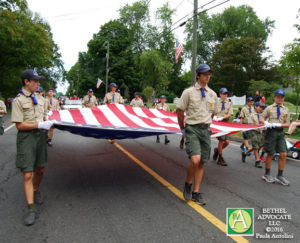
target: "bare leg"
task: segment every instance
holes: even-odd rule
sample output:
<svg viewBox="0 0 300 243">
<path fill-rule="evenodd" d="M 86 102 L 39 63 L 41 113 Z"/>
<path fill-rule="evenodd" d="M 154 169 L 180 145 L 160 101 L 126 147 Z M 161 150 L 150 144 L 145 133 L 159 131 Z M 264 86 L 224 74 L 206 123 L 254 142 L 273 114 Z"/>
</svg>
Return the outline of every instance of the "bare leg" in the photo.
<svg viewBox="0 0 300 243">
<path fill-rule="evenodd" d="M 218 147 L 218 153 L 221 154 L 222 154 L 222 152 L 224 144 L 225 141 L 223 140 L 219 140 Z"/>
<path fill-rule="evenodd" d="M 273 154 L 268 154 L 266 158 L 265 164 L 265 168 L 268 169 L 272 168 L 271 167 L 272 160 L 273 158 Z"/>
<path fill-rule="evenodd" d="M 37 191 L 41 182 L 41 181 L 43 177 L 44 171 L 44 167 L 37 167 L 34 174 L 33 181 L 33 185 L 34 191 Z"/>
<path fill-rule="evenodd" d="M 278 163 L 278 169 L 283 171 L 285 167 L 286 161 L 286 154 L 287 156 L 286 152 L 281 152 L 280 155 Z"/>
<path fill-rule="evenodd" d="M 193 176 L 194 178 L 194 192 L 198 192 L 200 188 L 201 180 L 202 182 L 203 172 L 203 163 L 199 161 L 201 161 L 201 156 L 199 155 L 194 155 L 196 156 L 191 156 L 190 162 L 188 166 L 188 170 L 187 181 L 190 185 L 192 181 Z"/>
<path fill-rule="evenodd" d="M 33 172 L 24 172 L 23 175 L 24 188 L 27 204 L 33 204 L 34 202 L 34 198 L 33 193 L 34 195 L 33 184 Z"/>
<path fill-rule="evenodd" d="M 49 137 L 48 135 L 49 139 L 53 140 L 52 139 L 54 134 L 54 129 L 52 126 L 49 131 Z"/>
</svg>

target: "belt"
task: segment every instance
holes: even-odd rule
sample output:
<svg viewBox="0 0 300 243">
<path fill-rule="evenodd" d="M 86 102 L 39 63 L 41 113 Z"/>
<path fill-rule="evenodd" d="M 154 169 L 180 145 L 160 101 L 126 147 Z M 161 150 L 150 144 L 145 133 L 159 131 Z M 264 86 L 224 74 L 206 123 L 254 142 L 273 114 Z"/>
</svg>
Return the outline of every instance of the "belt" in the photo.
<svg viewBox="0 0 300 243">
<path fill-rule="evenodd" d="M 279 131 L 283 131 L 283 128 L 281 127 L 278 127 L 274 128 L 269 128 L 266 130 L 274 130 Z"/>
<path fill-rule="evenodd" d="M 210 128 L 210 124 L 200 123 L 198 124 L 190 125 L 188 126 L 192 126 L 197 127 L 202 129 L 206 129 Z"/>
</svg>

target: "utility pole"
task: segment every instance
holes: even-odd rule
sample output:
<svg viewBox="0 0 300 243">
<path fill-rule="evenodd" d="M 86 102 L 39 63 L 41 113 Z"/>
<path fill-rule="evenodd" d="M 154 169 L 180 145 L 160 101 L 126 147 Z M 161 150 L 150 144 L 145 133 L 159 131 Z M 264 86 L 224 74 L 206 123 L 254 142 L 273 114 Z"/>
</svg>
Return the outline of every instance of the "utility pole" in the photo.
<svg viewBox="0 0 300 243">
<path fill-rule="evenodd" d="M 107 45 L 106 61 L 106 94 L 108 91 L 108 79 L 109 65 L 109 41 L 106 41 Z"/>
<path fill-rule="evenodd" d="M 192 83 L 193 85 L 196 81 L 196 75 L 195 71 L 196 67 L 196 63 L 197 47 L 197 35 L 198 23 L 197 16 L 198 4 L 198 0 L 194 0 L 194 8 L 193 25 L 193 36 L 192 53 L 192 65 L 191 69 L 192 75 Z"/>
</svg>

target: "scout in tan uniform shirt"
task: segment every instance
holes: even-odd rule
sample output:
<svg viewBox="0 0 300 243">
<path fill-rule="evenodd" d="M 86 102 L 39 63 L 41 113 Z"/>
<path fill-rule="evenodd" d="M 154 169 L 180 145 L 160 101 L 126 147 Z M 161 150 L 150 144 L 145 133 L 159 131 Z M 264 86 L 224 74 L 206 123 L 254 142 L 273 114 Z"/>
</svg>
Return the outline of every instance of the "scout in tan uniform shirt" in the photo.
<svg viewBox="0 0 300 243">
<path fill-rule="evenodd" d="M 186 200 L 193 200 L 200 205 L 204 205 L 205 203 L 199 190 L 203 175 L 204 167 L 203 169 L 204 163 L 208 162 L 210 155 L 211 134 L 210 125 L 212 121 L 212 114 L 216 111 L 217 97 L 216 93 L 207 86 L 212 72 L 209 66 L 205 64 L 200 64 L 196 69 L 196 73 L 197 81 L 195 85 L 185 90 L 184 91 L 177 105 L 177 115 L 180 128 L 186 139 L 186 151 L 190 160 L 187 169 L 187 178 L 185 184 L 183 195 Z M 184 112 L 186 112 L 186 116 L 185 120 L 186 126 L 184 126 Z M 192 184 L 194 178 L 194 187 L 192 192 Z"/>
<path fill-rule="evenodd" d="M 130 106 L 135 107 L 144 107 L 144 105 L 143 101 L 140 97 L 140 96 L 139 92 L 135 92 L 134 94 L 135 98 L 132 99 L 130 103 Z"/>
<path fill-rule="evenodd" d="M 165 95 L 161 95 L 160 100 L 161 102 L 156 105 L 155 108 L 158 109 L 168 111 L 170 111 L 169 106 L 165 103 L 167 99 Z M 170 140 L 169 140 L 167 135 L 165 135 L 165 144 L 171 143 L 170 142 Z M 160 139 L 158 134 L 157 137 L 156 142 L 159 143 L 160 143 Z"/>
<path fill-rule="evenodd" d="M 255 167 L 260 168 L 262 168 L 261 162 L 259 156 L 259 151 L 263 146 L 263 142 L 262 144 L 263 138 L 263 131 L 260 129 L 255 129 L 257 130 L 253 130 L 249 131 L 250 139 L 252 147 L 252 148 L 247 150 L 246 152 L 242 152 L 242 161 L 245 162 L 246 157 L 249 153 L 253 151 L 254 152 L 255 162 Z M 248 117 L 248 124 L 257 125 L 261 124 L 260 119 L 261 119 L 262 103 L 257 101 L 254 105 L 254 109 L 250 115 Z"/>
<path fill-rule="evenodd" d="M 242 108 L 240 116 L 240 123 L 243 124 L 248 124 L 248 116 L 252 113 L 254 101 L 252 97 L 248 97 L 246 102 L 246 106 Z M 244 151 L 242 152 L 246 152 L 248 150 L 248 146 L 249 132 L 247 131 L 242 133 L 243 137 L 243 144 L 239 147 Z"/>
<path fill-rule="evenodd" d="M 83 98 L 82 107 L 93 107 L 99 105 L 97 104 L 97 100 L 96 98 L 93 94 L 93 90 L 91 89 L 88 90 L 88 95 L 87 95 Z"/>
<path fill-rule="evenodd" d="M 117 87 L 118 86 L 114 83 L 111 83 L 110 86 L 111 91 L 105 95 L 104 102 L 104 104 L 124 104 L 124 101 L 122 97 L 119 92 L 118 94 L 116 91 Z"/>
<path fill-rule="evenodd" d="M 48 111 L 51 111 L 60 110 L 60 106 L 58 101 L 54 96 L 54 88 L 49 88 L 48 91 L 48 95 L 46 99 L 46 100 L 48 107 Z M 52 141 L 54 134 L 54 129 L 55 128 L 51 127 L 48 134 L 48 138 L 47 142 L 49 146 L 52 146 Z"/>
<path fill-rule="evenodd" d="M 42 87 L 39 87 L 37 93 L 39 95 L 41 102 L 41 104 L 44 104 L 44 120 L 47 120 L 48 108 L 48 103 L 46 99 L 45 99 L 43 95 L 44 93 L 44 91 Z"/>
<path fill-rule="evenodd" d="M 17 148 L 16 165 L 23 173 L 23 178 L 25 195 L 28 206 L 28 212 L 27 212 L 23 223 L 28 226 L 34 224 L 37 217 L 36 212 L 34 207 L 34 203 L 38 204 L 42 204 L 42 200 L 41 195 L 38 189 L 43 176 L 45 166 L 47 159 L 46 132 L 53 124 L 51 121 L 44 121 L 44 104 L 42 104 L 40 97 L 34 95 L 40 84 L 39 80 L 44 78 L 40 76 L 33 70 L 28 69 L 23 72 L 21 76 L 24 88 L 20 92 L 14 100 L 12 104 L 12 113 L 11 118 L 12 122 L 16 123 L 16 128 L 18 129 L 17 138 Z"/>
<path fill-rule="evenodd" d="M 225 88 L 221 88 L 219 92 L 220 96 L 220 100 L 218 100 L 216 108 L 216 112 L 214 117 L 213 120 L 216 121 L 228 121 L 229 119 L 233 114 L 232 103 L 227 100 L 228 92 L 229 91 Z M 218 146 L 218 147 L 214 149 L 213 159 L 216 160 L 218 159 L 217 163 L 223 166 L 227 166 L 227 164 L 224 159 L 222 155 L 223 149 L 224 149 L 228 146 L 230 141 L 228 140 L 230 139 L 229 135 L 224 135 L 226 136 L 217 137 L 219 141 Z"/>
<path fill-rule="evenodd" d="M 2 117 L 5 116 L 3 115 L 7 113 L 6 111 L 6 107 L 3 101 L 1 99 L 0 101 L 0 135 L 3 135 L 4 133 L 4 128 L 2 124 Z"/>
<path fill-rule="evenodd" d="M 286 186 L 291 183 L 283 176 L 283 171 L 286 163 L 286 159 L 287 151 L 283 128 L 288 128 L 290 121 L 290 113 L 287 107 L 286 108 L 283 104 L 285 96 L 285 92 L 281 89 L 275 90 L 274 97 L 275 103 L 267 107 L 262 114 L 262 118 L 265 122 L 266 127 L 268 128 L 266 134 L 264 147 L 267 153 L 265 164 L 265 173 L 262 179 L 269 183 L 273 183 L 276 181 Z M 274 180 L 270 173 L 271 165 L 274 152 L 279 152 L 280 156 L 278 162 L 278 173 Z"/>
</svg>

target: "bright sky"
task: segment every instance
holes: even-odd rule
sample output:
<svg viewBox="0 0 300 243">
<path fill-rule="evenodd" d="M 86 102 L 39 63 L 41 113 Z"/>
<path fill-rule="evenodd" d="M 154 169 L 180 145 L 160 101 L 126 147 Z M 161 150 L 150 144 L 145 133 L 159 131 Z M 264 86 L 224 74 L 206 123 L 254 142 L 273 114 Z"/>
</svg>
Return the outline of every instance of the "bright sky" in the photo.
<svg viewBox="0 0 300 243">
<path fill-rule="evenodd" d="M 78 52 L 87 51 L 87 43 L 92 38 L 93 34 L 99 31 L 100 26 L 113 19 L 118 18 L 118 9 L 127 3 L 131 4 L 137 0 L 112 0 L 108 1 L 90 0 L 81 1 L 77 0 L 27 0 L 30 10 L 40 13 L 41 16 L 48 21 L 51 27 L 54 38 L 60 49 L 66 70 L 70 70 L 68 69 L 77 62 Z M 279 59 L 285 45 L 293 41 L 293 39 L 300 36 L 293 25 L 298 22 L 300 24 L 300 19 L 296 19 L 297 13 L 300 6 L 300 0 L 294 0 L 278 1 L 270 0 L 232 0 L 208 12 L 210 14 L 220 12 L 232 5 L 237 6 L 245 4 L 253 7 L 260 19 L 264 19 L 268 17 L 272 20 L 275 20 L 275 28 L 267 43 L 273 55 L 275 61 Z M 178 8 L 174 17 L 174 22 L 189 13 L 193 12 L 193 0 L 173 0 L 169 2 L 172 8 Z M 153 18 L 155 10 L 168 1 L 165 0 L 151 0 L 150 9 Z M 178 29 L 174 31 L 176 38 L 183 42 L 185 38 L 183 31 L 184 27 Z M 211 0 L 203 1 L 199 0 L 197 5 L 201 6 Z M 206 7 L 213 6 L 225 0 L 216 0 L 215 2 Z"/>
</svg>

